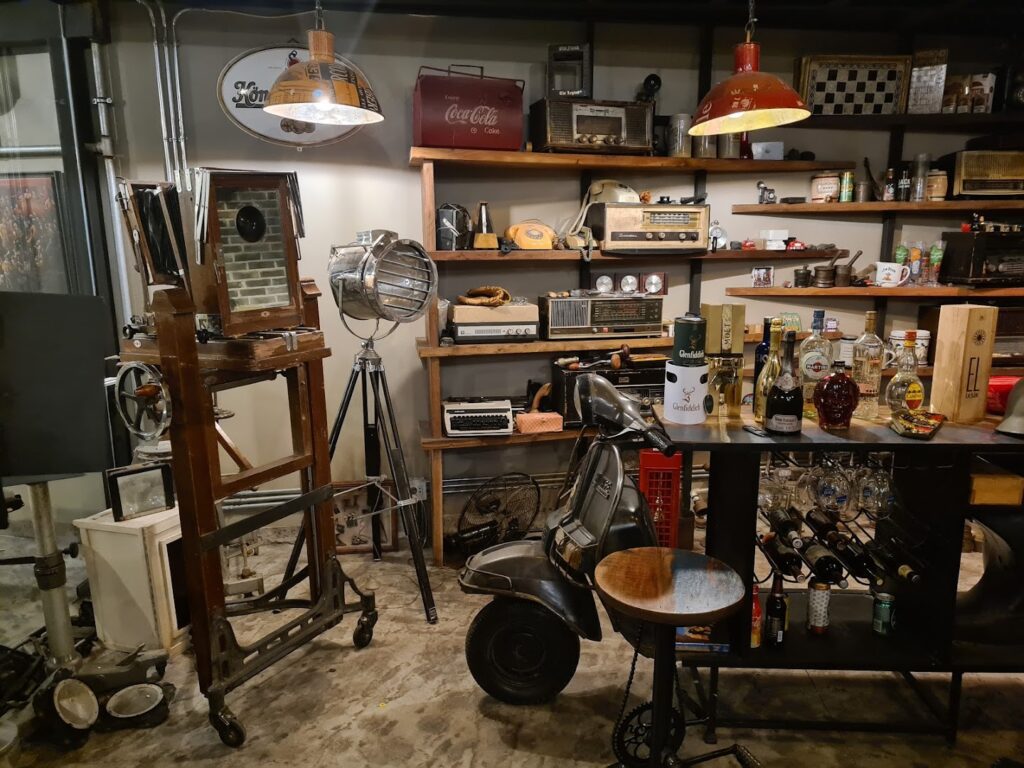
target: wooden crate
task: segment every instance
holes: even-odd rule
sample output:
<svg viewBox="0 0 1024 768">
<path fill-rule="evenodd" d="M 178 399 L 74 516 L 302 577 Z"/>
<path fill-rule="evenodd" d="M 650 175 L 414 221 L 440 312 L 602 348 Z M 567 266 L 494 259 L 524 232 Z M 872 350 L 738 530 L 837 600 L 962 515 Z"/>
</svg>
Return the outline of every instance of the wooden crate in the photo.
<svg viewBox="0 0 1024 768">
<path fill-rule="evenodd" d="M 934 362 L 930 410 L 943 414 L 951 421 L 961 423 L 977 422 L 985 417 L 987 389 L 991 368 L 998 307 L 964 304 L 943 306 L 940 312 Z"/>
<path fill-rule="evenodd" d="M 971 487 L 970 504 L 975 505 L 997 505 L 1018 506 L 1024 502 L 1024 477 L 983 460 L 977 459 L 972 463 L 971 474 Z"/>
</svg>

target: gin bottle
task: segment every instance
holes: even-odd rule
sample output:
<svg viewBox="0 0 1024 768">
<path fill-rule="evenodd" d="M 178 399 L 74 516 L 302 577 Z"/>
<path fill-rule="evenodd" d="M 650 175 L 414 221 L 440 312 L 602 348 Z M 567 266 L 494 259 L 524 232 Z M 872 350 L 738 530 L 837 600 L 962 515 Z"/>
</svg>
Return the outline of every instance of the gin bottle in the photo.
<svg viewBox="0 0 1024 768">
<path fill-rule="evenodd" d="M 856 341 L 853 348 L 852 375 L 860 394 L 858 405 L 853 414 L 856 419 L 875 419 L 878 414 L 878 404 L 884 349 L 884 343 L 877 334 L 877 312 L 869 310 L 866 314 L 864 332 Z"/>
<path fill-rule="evenodd" d="M 768 396 L 776 380 L 782 370 L 782 363 L 780 350 L 782 331 L 782 320 L 774 317 L 771 322 L 770 333 L 770 349 L 768 358 L 755 384 L 754 395 L 754 416 L 757 423 L 764 423 Z"/>
<path fill-rule="evenodd" d="M 831 342 L 823 336 L 825 310 L 814 310 L 813 314 L 811 335 L 804 340 L 800 347 L 800 373 L 802 384 L 804 415 L 812 418 L 816 416 L 814 401 L 814 393 L 817 383 L 829 373 L 833 362 L 833 347 Z"/>
<path fill-rule="evenodd" d="M 885 393 L 886 402 L 892 413 L 903 411 L 916 411 L 922 407 L 924 399 L 924 391 L 922 382 L 917 373 L 918 361 L 916 351 L 916 330 L 907 330 L 902 351 L 897 362 L 897 372 L 888 384 Z"/>
</svg>

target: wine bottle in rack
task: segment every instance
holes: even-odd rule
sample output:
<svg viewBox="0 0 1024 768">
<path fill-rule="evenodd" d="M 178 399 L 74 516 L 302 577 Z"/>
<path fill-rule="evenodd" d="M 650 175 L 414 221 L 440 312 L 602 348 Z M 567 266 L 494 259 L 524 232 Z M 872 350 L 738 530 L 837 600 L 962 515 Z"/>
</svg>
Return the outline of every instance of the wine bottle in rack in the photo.
<svg viewBox="0 0 1024 768">
<path fill-rule="evenodd" d="M 769 534 L 762 539 L 762 545 L 767 559 L 775 572 L 790 576 L 798 580 L 803 580 L 803 561 L 795 550 L 787 545 L 776 534 Z"/>
<path fill-rule="evenodd" d="M 918 569 L 912 563 L 912 559 L 895 539 L 891 539 L 884 543 L 876 541 L 871 545 L 870 552 L 884 567 L 886 571 L 911 584 L 920 584 L 922 576 Z"/>
<path fill-rule="evenodd" d="M 860 579 L 871 582 L 876 587 L 882 586 L 885 581 L 885 571 L 871 555 L 861 542 L 852 537 L 845 537 L 845 547 L 834 549 L 834 554 L 852 575 Z"/>
<path fill-rule="evenodd" d="M 818 508 L 814 508 L 806 513 L 804 519 L 809 528 L 822 543 L 834 551 L 846 548 L 848 539 L 838 529 L 831 517 L 825 512 Z"/>
<path fill-rule="evenodd" d="M 813 543 L 804 550 L 803 555 L 815 577 L 821 581 L 836 585 L 845 589 L 848 585 L 848 581 L 843 577 L 844 569 L 839 560 L 827 549 L 819 543 Z"/>
<path fill-rule="evenodd" d="M 800 549 L 804 546 L 804 542 L 800 535 L 801 525 L 799 519 L 795 518 L 782 506 L 763 511 L 771 528 L 786 544 L 794 549 Z"/>
</svg>

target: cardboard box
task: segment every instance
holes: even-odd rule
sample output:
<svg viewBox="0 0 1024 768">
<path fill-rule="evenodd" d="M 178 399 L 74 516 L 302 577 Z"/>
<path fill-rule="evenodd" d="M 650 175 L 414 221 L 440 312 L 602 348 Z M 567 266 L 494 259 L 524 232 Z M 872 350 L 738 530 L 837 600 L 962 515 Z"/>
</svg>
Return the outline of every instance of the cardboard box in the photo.
<svg viewBox="0 0 1024 768">
<path fill-rule="evenodd" d="M 700 315 L 707 321 L 706 333 L 705 354 L 710 355 L 722 353 L 743 353 L 744 349 L 745 325 L 745 304 L 726 304 L 720 305 L 702 303 Z"/>
<path fill-rule="evenodd" d="M 943 306 L 940 311 L 935 351 L 930 410 L 946 415 L 949 421 L 961 423 L 974 423 L 984 418 L 989 377 L 991 370 L 993 349 L 998 307 L 964 304 Z"/>
<path fill-rule="evenodd" d="M 981 459 L 974 459 L 971 470 L 971 487 L 970 504 L 975 505 L 995 505 L 1018 506 L 1024 502 L 1024 477 L 1021 476 Z"/>
</svg>

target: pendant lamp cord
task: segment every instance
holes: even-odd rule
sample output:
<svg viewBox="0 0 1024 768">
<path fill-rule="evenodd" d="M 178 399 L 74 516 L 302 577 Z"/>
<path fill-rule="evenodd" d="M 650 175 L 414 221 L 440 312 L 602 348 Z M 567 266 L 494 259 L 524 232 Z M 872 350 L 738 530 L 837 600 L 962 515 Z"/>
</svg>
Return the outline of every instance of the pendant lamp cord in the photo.
<svg viewBox="0 0 1024 768">
<path fill-rule="evenodd" d="M 748 5 L 748 19 L 744 28 L 746 35 L 746 42 L 751 43 L 757 20 L 755 16 L 755 0 L 749 0 Z"/>
<path fill-rule="evenodd" d="M 315 0 L 315 30 L 325 30 L 323 15 L 323 9 L 321 4 L 321 0 Z M 752 0 L 751 1 L 751 9 L 752 7 Z"/>
</svg>

